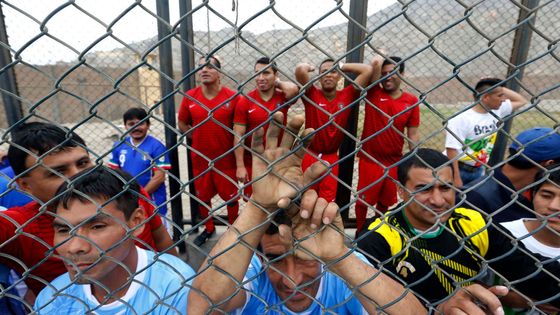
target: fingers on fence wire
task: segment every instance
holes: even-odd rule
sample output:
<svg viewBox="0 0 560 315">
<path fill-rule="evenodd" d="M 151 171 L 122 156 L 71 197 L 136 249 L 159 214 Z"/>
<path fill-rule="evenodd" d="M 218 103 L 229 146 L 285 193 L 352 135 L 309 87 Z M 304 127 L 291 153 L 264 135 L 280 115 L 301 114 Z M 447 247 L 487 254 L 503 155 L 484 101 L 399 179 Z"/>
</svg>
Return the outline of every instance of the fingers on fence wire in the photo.
<svg viewBox="0 0 560 315">
<path fill-rule="evenodd" d="M 254 155 L 258 155 L 261 156 L 264 152 L 264 128 L 261 127 L 254 131 L 252 139 L 251 149 L 253 150 Z"/>
<path fill-rule="evenodd" d="M 300 138 L 296 143 L 295 148 L 297 148 L 296 153 L 297 156 L 302 160 L 304 156 L 307 151 L 306 149 L 310 144 L 313 139 L 314 134 L 315 130 L 311 128 L 306 128 L 303 132 Z"/>
<path fill-rule="evenodd" d="M 503 315 L 504 313 L 499 297 L 508 294 L 508 288 L 501 286 L 497 286 L 487 289 L 482 286 L 477 284 L 474 284 L 460 289 L 448 300 L 440 305 L 437 309 L 443 314 L 457 314 L 482 315 L 486 314 Z"/>
<path fill-rule="evenodd" d="M 326 216 L 326 210 L 329 205 L 329 203 L 323 198 L 317 198 L 314 207 L 313 207 L 309 217 L 311 221 L 310 227 L 314 229 L 320 226 L 323 221 L 323 217 L 324 213 Z M 329 221 L 328 222 L 332 221 L 332 218 L 326 218 L 325 216 L 325 221 Z M 303 218 L 303 214 L 302 212 L 302 216 Z"/>
<path fill-rule="evenodd" d="M 278 139 L 281 132 L 281 127 L 283 124 L 283 113 L 279 112 L 276 112 L 272 117 L 271 123 L 269 125 L 268 130 L 266 136 L 266 149 L 268 150 L 272 150 L 277 148 L 278 146 Z"/>
<path fill-rule="evenodd" d="M 329 166 L 328 162 L 322 161 L 318 161 L 314 163 L 303 173 L 304 179 L 304 185 L 306 186 L 315 183 L 323 174 L 329 170 Z"/>
<path fill-rule="evenodd" d="M 284 224 L 282 224 L 278 226 L 279 236 L 280 236 L 280 240 L 286 247 L 287 248 L 291 248 L 293 243 L 293 238 L 292 231 L 291 227 L 288 226 Z"/>
<path fill-rule="evenodd" d="M 307 219 L 310 218 L 313 212 L 315 201 L 318 197 L 317 191 L 313 190 L 307 190 L 303 195 L 300 206 L 300 215 L 303 219 Z"/>
<path fill-rule="evenodd" d="M 286 131 L 283 136 L 282 139 L 281 143 L 281 147 L 289 149 L 291 149 L 295 141 L 304 122 L 304 119 L 302 115 L 297 115 L 292 118 L 291 118 L 286 127 Z"/>
</svg>

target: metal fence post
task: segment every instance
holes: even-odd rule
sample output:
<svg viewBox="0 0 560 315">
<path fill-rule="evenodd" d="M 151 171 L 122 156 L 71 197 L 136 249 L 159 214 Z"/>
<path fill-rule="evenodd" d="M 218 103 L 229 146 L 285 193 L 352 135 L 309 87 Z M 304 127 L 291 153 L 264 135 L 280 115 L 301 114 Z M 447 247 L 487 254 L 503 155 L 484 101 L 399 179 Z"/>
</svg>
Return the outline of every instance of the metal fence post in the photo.
<svg viewBox="0 0 560 315">
<path fill-rule="evenodd" d="M 179 5 L 180 15 L 182 19 L 180 30 L 181 39 L 187 42 L 181 44 L 182 77 L 188 75 L 194 68 L 194 51 L 192 48 L 194 44 L 192 14 L 188 13 L 192 11 L 192 4 L 191 0 L 180 0 Z M 195 227 L 199 216 L 199 203 L 193 198 L 189 198 L 191 213 L 191 220 L 184 220 L 182 224 L 190 224 Z M 188 163 L 188 178 L 194 178 L 194 174 L 192 168 L 190 149 L 192 144 L 190 140 L 186 139 L 186 151 Z M 195 79 L 193 75 L 182 82 L 182 91 L 187 91 L 195 87 Z M 194 181 L 189 181 L 189 190 L 192 194 L 195 190 Z"/>
<path fill-rule="evenodd" d="M 18 98 L 13 96 L 14 95 L 19 96 L 14 66 L 12 64 L 12 60 L 10 52 L 6 28 L 2 9 L 2 5 L 0 2 L 0 89 L 4 92 L 1 92 L 5 109 L 6 117 L 10 127 L 23 118 L 23 112 L 21 102 Z"/>
<path fill-rule="evenodd" d="M 339 179 L 346 185 L 338 185 L 337 192 L 336 201 L 340 208 L 348 211 L 342 211 L 341 214 L 346 227 L 350 227 L 349 220 L 349 205 L 351 192 L 352 182 L 354 170 L 354 153 L 356 146 L 356 139 L 359 111 L 359 104 L 356 103 L 351 110 L 347 126 L 347 130 L 353 137 L 346 136 L 339 150 L 339 156 L 343 159 L 339 166 Z M 367 0 L 352 0 L 350 3 L 349 16 L 362 26 L 357 25 L 351 21 L 348 22 L 348 28 L 347 51 L 352 51 L 346 55 L 346 62 L 362 62 L 364 57 L 364 47 L 354 50 L 353 49 L 362 43 L 364 39 L 364 29 L 367 23 Z"/>
<path fill-rule="evenodd" d="M 174 96 L 174 84 L 168 78 L 173 78 L 172 53 L 172 47 L 170 39 L 167 39 L 159 45 L 159 56 L 160 70 L 165 75 L 160 75 L 160 82 L 163 108 L 164 110 L 164 120 L 166 124 L 165 132 L 166 148 L 174 148 L 168 152 L 171 164 L 171 174 L 176 178 L 180 178 L 177 144 L 177 137 L 175 131 L 171 129 L 176 127 L 175 107 Z M 183 219 L 182 207 L 181 188 L 179 184 L 176 180 L 169 180 L 170 196 L 177 196 L 171 200 L 172 219 L 174 223 L 181 227 Z M 157 14 L 164 21 L 158 20 L 158 39 L 161 40 L 170 34 L 170 30 L 169 23 L 170 19 L 169 14 L 169 4 L 168 0 L 157 0 Z M 183 238 L 182 229 L 175 227 L 173 235 L 173 238 L 181 253 L 186 253 L 186 247 Z"/>
<path fill-rule="evenodd" d="M 536 17 L 536 11 L 532 11 L 539 6 L 539 0 L 521 0 L 522 6 L 519 13 L 518 24 L 522 24 L 516 30 L 510 60 L 510 65 L 507 72 L 507 78 L 515 74 L 515 79 L 511 79 L 506 83 L 506 87 L 517 92 L 521 89 L 519 83 L 523 78 L 524 68 L 518 69 L 517 65 L 525 63 L 527 59 L 531 43 L 532 33 L 532 26 L 534 25 Z M 508 142 L 508 135 L 510 134 L 513 121 L 513 118 L 506 121 L 503 128 L 499 131 L 496 140 L 489 162 L 489 166 L 494 166 L 503 160 Z"/>
</svg>

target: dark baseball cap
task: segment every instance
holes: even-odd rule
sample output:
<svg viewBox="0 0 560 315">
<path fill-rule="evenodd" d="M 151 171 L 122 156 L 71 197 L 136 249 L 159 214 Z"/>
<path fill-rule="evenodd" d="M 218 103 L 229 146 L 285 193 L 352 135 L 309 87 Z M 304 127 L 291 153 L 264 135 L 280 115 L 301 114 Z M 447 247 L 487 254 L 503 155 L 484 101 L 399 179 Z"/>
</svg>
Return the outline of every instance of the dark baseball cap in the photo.
<svg viewBox="0 0 560 315">
<path fill-rule="evenodd" d="M 560 136 L 559 132 L 551 128 L 543 127 L 536 127 L 538 128 L 533 128 L 522 131 L 510 145 L 510 149 L 514 150 L 517 152 L 521 151 L 523 157 L 524 157 L 538 163 L 550 160 L 560 159 Z"/>
</svg>

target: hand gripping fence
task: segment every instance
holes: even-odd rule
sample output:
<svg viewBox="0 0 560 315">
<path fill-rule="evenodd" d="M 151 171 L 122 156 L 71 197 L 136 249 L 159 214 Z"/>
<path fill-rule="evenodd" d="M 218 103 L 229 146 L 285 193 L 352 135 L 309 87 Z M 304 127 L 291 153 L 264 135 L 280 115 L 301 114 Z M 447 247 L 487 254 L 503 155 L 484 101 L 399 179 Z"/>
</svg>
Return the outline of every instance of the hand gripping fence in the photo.
<svg viewBox="0 0 560 315">
<path fill-rule="evenodd" d="M 559 207 L 543 205 L 542 187 L 558 190 L 559 136 L 559 2 L 531 0 L 460 0 L 372 1 L 124 1 L 114 2 L 62 1 L 0 1 L 0 129 L 0 209 L 0 248 L 0 313 L 46 313 L 72 305 L 78 313 L 107 311 L 107 306 L 119 307 L 130 314 L 167 312 L 183 314 L 197 309 L 225 313 L 244 307 L 246 313 L 284 313 L 288 310 L 333 314 L 362 312 L 397 313 L 401 305 L 415 305 L 414 313 L 442 313 L 461 296 L 485 309 L 473 285 L 505 285 L 512 293 L 502 304 L 516 311 L 538 314 L 559 313 L 558 269 Z M 301 217 L 309 187 L 337 204 L 343 223 L 323 222 Z M 412 188 L 412 173 L 401 174 L 414 156 L 430 180 Z M 271 209 L 274 189 L 290 191 L 295 200 L 285 209 Z M 326 170 L 305 183 L 291 172 L 307 168 L 318 160 Z M 503 221 L 517 213 L 533 218 L 522 232 Z M 435 166 L 424 156 L 426 147 L 448 154 L 449 160 Z M 122 196 L 142 210 L 140 223 L 118 211 L 127 205 Z M 483 179 L 461 186 L 451 172 L 484 174 Z M 106 193 L 111 185 L 95 172 L 108 172 L 118 181 L 119 193 Z M 366 265 L 358 284 L 354 282 L 347 261 Z M 123 114 L 133 107 L 146 113 L 131 124 L 123 120 Z M 284 125 L 296 117 L 305 117 L 305 126 L 300 131 Z M 414 211 L 436 227 L 422 229 L 411 215 Z M 391 289 L 369 290 L 378 283 L 397 285 L 399 291 L 383 295 Z M 122 234 L 120 238 L 97 237 L 107 226 Z M 134 140 L 141 127 L 149 126 L 149 137 L 136 144 Z M 498 77 L 497 81 L 477 90 L 477 81 Z M 68 270 L 77 273 L 66 281 L 54 280 Z M 430 194 L 440 196 L 445 212 L 437 208 Z M 332 258 L 341 241 L 349 251 Z M 200 86 L 224 86 L 229 91 L 208 91 Z M 257 130 L 281 130 L 271 139 Z M 138 265 L 129 261 L 134 255 L 122 248 L 138 251 Z M 94 209 L 90 217 L 77 218 L 90 205 Z M 285 224 L 292 226 L 293 237 L 286 241 Z M 83 283 L 92 288 L 87 295 L 76 288 Z M 77 263 L 79 257 L 91 258 L 85 268 Z M 75 192 L 62 208 L 64 193 Z M 285 115 L 284 123 L 273 118 L 278 111 Z M 529 138 L 517 135 L 534 128 Z M 282 241 L 281 251 L 269 244 Z M 545 237 L 557 246 L 543 246 Z M 70 296 L 71 304 L 57 304 Z M 74 198 L 83 206 L 76 212 Z M 129 177 L 111 169 L 126 170 Z M 277 137 L 280 148 L 270 145 Z M 493 109 L 491 96 L 499 99 Z M 311 135 L 302 131 L 313 126 Z"/>
</svg>

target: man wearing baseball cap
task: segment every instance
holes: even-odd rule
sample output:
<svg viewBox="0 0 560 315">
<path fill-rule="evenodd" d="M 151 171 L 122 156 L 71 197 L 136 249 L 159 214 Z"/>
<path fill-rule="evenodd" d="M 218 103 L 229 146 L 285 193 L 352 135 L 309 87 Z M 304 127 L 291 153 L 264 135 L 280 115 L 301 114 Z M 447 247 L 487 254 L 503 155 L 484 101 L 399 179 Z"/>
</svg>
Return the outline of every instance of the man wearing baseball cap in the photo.
<svg viewBox="0 0 560 315">
<path fill-rule="evenodd" d="M 560 162 L 560 134 L 558 130 L 545 127 L 538 127 L 524 130 L 513 140 L 509 148 L 509 157 L 504 165 L 489 172 L 489 175 L 471 183 L 465 187 L 466 193 L 466 201 L 463 196 L 458 204 L 465 203 L 464 206 L 478 209 L 492 216 L 494 222 L 506 222 L 523 218 L 534 217 L 530 200 L 530 191 L 538 172 L 548 165 Z"/>
</svg>

